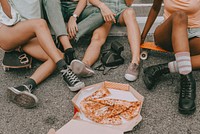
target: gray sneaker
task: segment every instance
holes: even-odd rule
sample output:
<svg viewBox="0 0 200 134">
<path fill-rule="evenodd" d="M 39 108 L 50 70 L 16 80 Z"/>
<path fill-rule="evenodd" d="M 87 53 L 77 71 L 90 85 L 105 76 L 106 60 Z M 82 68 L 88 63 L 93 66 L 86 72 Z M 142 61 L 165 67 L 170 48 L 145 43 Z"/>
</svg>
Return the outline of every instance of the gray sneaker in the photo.
<svg viewBox="0 0 200 134">
<path fill-rule="evenodd" d="M 74 73 L 82 77 L 90 77 L 94 75 L 95 73 L 90 67 L 82 62 L 83 61 L 77 60 L 73 60 L 70 65 L 71 68 Z"/>
<path fill-rule="evenodd" d="M 30 89 L 26 85 L 22 85 L 20 89 L 22 90 L 20 90 L 14 87 L 8 87 L 7 92 L 7 93 L 9 100 L 21 107 L 28 108 L 26 109 L 31 108 L 32 108 L 36 106 L 38 102 L 38 98 L 33 94 L 32 94 Z"/>
<path fill-rule="evenodd" d="M 138 65 L 135 63 L 130 63 L 127 70 L 126 71 L 125 76 L 126 80 L 130 81 L 134 81 L 138 78 L 139 72 L 139 65 Z"/>
</svg>

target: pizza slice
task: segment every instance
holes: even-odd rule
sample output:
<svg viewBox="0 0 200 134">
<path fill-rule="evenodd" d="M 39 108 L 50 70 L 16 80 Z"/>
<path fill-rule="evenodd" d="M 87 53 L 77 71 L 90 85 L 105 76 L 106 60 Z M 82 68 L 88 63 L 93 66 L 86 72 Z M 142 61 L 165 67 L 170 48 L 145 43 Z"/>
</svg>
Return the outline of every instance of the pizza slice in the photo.
<svg viewBox="0 0 200 134">
<path fill-rule="evenodd" d="M 94 99 L 90 101 L 92 101 L 103 104 L 103 105 L 112 106 L 116 105 L 123 106 L 127 108 L 128 108 L 133 105 L 131 104 L 134 102 L 126 101 L 127 100 L 113 99 L 108 98 L 104 99 Z"/>
<path fill-rule="evenodd" d="M 137 101 L 135 102 L 134 102 L 132 106 L 125 111 L 120 114 L 120 116 L 127 120 L 130 120 L 137 116 L 139 114 L 141 102 Z"/>
<path fill-rule="evenodd" d="M 115 116 L 107 118 L 103 118 L 99 123 L 103 124 L 114 125 L 121 125 L 122 124 L 122 120 L 120 116 L 118 115 Z"/>
<path fill-rule="evenodd" d="M 95 102 L 91 101 L 87 101 L 83 100 L 82 102 L 81 100 L 80 106 L 81 110 L 85 113 L 92 113 L 99 109 L 102 109 L 100 108 L 105 107 L 105 105 Z"/>
<path fill-rule="evenodd" d="M 91 95 L 84 99 L 86 100 L 90 100 L 102 98 L 108 96 L 110 93 L 108 89 L 104 87 L 103 87 L 99 89 Z"/>
</svg>

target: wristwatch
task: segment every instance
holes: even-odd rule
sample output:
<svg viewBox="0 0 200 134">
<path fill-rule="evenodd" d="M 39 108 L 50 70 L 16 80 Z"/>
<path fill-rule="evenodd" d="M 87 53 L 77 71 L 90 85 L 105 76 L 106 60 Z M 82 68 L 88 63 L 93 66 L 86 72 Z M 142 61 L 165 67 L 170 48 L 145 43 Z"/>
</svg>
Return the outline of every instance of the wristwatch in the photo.
<svg viewBox="0 0 200 134">
<path fill-rule="evenodd" d="M 77 19 L 78 17 L 77 13 L 76 15 L 74 12 L 72 16 Z"/>
</svg>

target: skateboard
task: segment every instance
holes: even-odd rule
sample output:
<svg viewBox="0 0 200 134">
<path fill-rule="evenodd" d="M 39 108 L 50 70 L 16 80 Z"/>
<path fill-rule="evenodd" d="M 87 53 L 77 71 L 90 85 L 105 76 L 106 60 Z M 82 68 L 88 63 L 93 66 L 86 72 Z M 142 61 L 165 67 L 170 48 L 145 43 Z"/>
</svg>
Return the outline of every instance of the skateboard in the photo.
<svg viewBox="0 0 200 134">
<path fill-rule="evenodd" d="M 151 50 L 157 51 L 160 52 L 165 52 L 163 53 L 169 52 L 165 50 L 158 46 L 156 46 L 154 42 L 146 42 L 144 43 L 140 46 L 142 49 L 140 56 L 140 57 L 142 60 L 146 60 L 148 57 L 148 51 Z"/>
<path fill-rule="evenodd" d="M 27 54 L 23 52 L 13 51 L 9 52 L 5 52 L 4 55 L 2 63 L 3 70 L 5 71 L 9 71 L 10 69 L 25 68 L 31 68 L 32 61 L 32 57 Z"/>
</svg>

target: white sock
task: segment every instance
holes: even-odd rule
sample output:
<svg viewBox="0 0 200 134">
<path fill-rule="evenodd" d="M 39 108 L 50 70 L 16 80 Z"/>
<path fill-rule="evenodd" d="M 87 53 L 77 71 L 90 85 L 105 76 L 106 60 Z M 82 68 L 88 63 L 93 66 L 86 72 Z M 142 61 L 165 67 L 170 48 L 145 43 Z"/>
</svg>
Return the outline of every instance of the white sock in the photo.
<svg viewBox="0 0 200 134">
<path fill-rule="evenodd" d="M 184 75 L 189 74 L 192 70 L 191 60 L 190 53 L 188 52 L 179 52 L 175 54 L 176 62 L 178 67 L 179 73 Z"/>
</svg>

